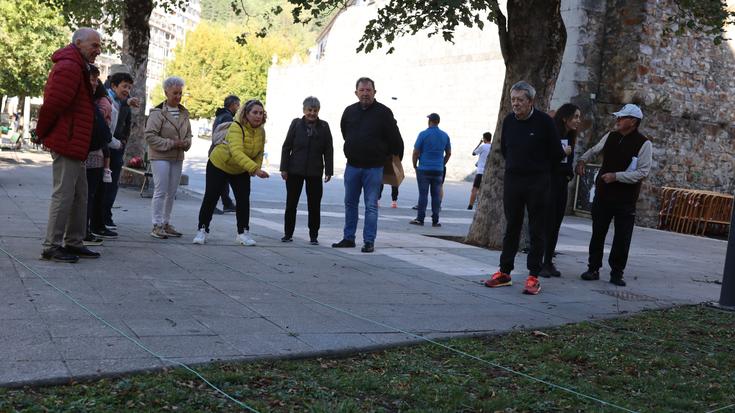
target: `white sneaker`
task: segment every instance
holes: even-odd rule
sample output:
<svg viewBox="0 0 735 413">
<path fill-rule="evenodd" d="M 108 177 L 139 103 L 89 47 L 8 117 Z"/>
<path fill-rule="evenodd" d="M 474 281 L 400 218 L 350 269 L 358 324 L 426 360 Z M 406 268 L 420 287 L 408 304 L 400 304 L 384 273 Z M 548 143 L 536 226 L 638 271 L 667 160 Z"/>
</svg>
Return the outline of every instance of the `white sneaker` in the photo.
<svg viewBox="0 0 735 413">
<path fill-rule="evenodd" d="M 237 235 L 236 240 L 239 244 L 246 246 L 254 246 L 256 245 L 256 241 L 252 238 L 250 237 L 249 232 L 250 231 L 245 231 L 244 233 L 240 234 Z"/>
<path fill-rule="evenodd" d="M 198 230 L 193 240 L 193 244 L 197 244 L 202 245 L 206 243 L 206 240 L 207 234 L 204 228 Z"/>
<path fill-rule="evenodd" d="M 102 182 L 103 181 L 105 183 L 112 183 L 112 174 L 111 176 L 112 171 L 109 169 L 104 169 L 103 178 Z"/>
</svg>

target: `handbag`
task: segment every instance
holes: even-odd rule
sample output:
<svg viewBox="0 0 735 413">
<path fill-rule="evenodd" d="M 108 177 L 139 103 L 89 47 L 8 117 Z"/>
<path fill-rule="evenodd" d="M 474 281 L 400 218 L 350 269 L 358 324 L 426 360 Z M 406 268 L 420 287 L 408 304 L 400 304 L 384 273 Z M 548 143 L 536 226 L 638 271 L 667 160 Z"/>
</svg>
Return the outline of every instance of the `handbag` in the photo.
<svg viewBox="0 0 735 413">
<path fill-rule="evenodd" d="M 405 176 L 400 157 L 396 155 L 392 155 L 390 158 L 386 159 L 384 166 L 383 177 L 383 184 L 385 184 L 397 187 L 399 187 Z"/>
</svg>

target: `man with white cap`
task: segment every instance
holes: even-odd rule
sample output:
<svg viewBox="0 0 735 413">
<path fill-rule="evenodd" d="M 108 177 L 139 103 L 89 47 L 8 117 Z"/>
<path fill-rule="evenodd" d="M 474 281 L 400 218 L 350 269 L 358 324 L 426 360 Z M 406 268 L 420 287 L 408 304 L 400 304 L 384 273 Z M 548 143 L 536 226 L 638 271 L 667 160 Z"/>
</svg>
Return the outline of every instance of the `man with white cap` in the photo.
<svg viewBox="0 0 735 413">
<path fill-rule="evenodd" d="M 592 207 L 593 230 L 589 248 L 588 270 L 581 274 L 583 280 L 598 280 L 602 263 L 604 243 L 610 224 L 613 218 L 615 227 L 613 242 L 608 261 L 611 267 L 610 282 L 618 286 L 626 286 L 623 275 L 626 264 L 635 221 L 636 205 L 642 182 L 649 174 L 652 162 L 652 144 L 638 129 L 643 117 L 641 109 L 635 104 L 627 104 L 619 111 L 612 114 L 616 117 L 614 129 L 606 134 L 600 141 L 581 156 L 577 165 L 577 174 L 584 175 L 585 163 L 602 153 L 603 162 L 595 181 L 595 196 Z"/>
</svg>

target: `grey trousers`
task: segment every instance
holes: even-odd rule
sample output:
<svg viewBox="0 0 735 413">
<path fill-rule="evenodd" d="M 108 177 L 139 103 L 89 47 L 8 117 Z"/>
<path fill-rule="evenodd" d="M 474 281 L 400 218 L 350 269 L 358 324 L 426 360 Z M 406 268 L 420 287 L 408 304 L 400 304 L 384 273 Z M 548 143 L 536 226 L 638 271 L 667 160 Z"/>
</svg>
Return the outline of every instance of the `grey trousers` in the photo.
<svg viewBox="0 0 735 413">
<path fill-rule="evenodd" d="M 83 240 L 86 234 L 86 215 L 88 191 L 86 173 L 84 162 L 66 157 L 52 152 L 53 164 L 52 170 L 53 180 L 53 189 L 50 202 L 46 237 L 43 244 L 46 249 L 60 247 L 64 245 L 74 247 L 83 247 Z"/>
</svg>

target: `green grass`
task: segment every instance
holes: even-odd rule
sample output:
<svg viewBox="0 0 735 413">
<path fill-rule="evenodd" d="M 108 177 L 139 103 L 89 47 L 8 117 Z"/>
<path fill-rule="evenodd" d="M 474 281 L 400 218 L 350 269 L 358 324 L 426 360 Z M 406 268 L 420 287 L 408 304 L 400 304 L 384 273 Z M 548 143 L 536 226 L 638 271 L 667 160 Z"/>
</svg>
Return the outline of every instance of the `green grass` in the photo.
<svg viewBox="0 0 735 413">
<path fill-rule="evenodd" d="M 500 336 L 451 340 L 446 344 L 486 360 L 635 411 L 658 412 L 706 412 L 735 403 L 735 315 L 703 307 L 693 306 L 648 312 L 625 318 L 601 321 L 604 325 L 583 323 L 543 330 L 543 334 L 531 331 L 515 332 Z M 548 386 L 468 358 L 431 344 L 425 344 L 356 355 L 347 358 L 214 364 L 200 369 L 204 376 L 233 396 L 260 411 L 346 412 L 611 412 L 619 410 Z M 185 370 L 175 369 L 161 372 L 72 385 L 17 389 L 0 389 L 0 411 L 45 412 L 51 411 L 106 412 L 175 411 L 186 412 L 219 411 L 240 411 L 239 407 L 222 397 Z"/>
</svg>

